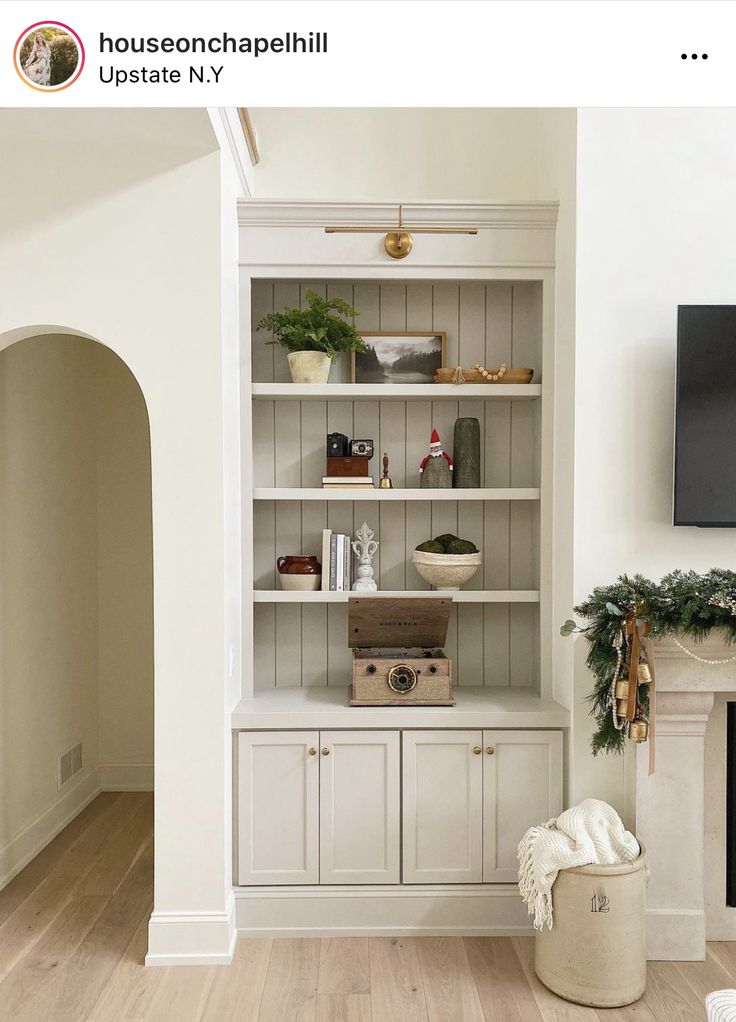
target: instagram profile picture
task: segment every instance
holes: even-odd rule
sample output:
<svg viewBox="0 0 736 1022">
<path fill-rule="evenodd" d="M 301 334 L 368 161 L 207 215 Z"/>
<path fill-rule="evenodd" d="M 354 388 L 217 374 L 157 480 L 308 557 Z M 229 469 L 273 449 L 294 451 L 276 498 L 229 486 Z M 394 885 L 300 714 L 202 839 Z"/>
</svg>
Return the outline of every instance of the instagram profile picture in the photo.
<svg viewBox="0 0 736 1022">
<path fill-rule="evenodd" d="M 67 88 L 75 82 L 81 73 L 85 58 L 84 46 L 78 34 L 69 26 L 59 22 L 46 21 L 35 23 L 24 30 L 17 39 L 13 55 L 15 69 L 21 79 L 31 88 L 44 92 L 56 92 Z"/>
</svg>

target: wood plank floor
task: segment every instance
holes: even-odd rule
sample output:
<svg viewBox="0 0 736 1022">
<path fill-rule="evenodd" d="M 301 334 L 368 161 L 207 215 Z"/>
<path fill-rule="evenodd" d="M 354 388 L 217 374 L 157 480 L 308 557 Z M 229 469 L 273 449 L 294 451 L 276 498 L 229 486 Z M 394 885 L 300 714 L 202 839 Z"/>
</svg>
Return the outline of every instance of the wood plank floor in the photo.
<svg viewBox="0 0 736 1022">
<path fill-rule="evenodd" d="M 545 989 L 533 975 L 533 940 L 497 938 L 402 938 L 241 940 L 231 967 L 143 968 L 147 922 L 152 906 L 152 795 L 143 793 L 103 793 L 0 893 L 0 1022 L 265 1022 L 638 1022 L 703 1022 L 703 999 L 708 990 L 736 985 L 736 943 L 711 944 L 704 963 L 650 963 L 647 993 L 639 1003 L 624 1009 L 594 1010 L 568 1004 Z"/>
</svg>

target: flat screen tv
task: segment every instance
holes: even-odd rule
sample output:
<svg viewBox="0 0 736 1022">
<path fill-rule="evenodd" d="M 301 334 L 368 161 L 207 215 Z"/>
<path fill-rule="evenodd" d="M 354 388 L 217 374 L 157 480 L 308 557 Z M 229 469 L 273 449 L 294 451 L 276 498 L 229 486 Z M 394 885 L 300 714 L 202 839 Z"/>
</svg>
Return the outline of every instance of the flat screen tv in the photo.
<svg viewBox="0 0 736 1022">
<path fill-rule="evenodd" d="M 684 305 L 678 307 L 675 462 L 674 473 L 674 524 L 682 526 L 717 527 L 736 527 L 736 306 L 714 305 Z"/>
</svg>

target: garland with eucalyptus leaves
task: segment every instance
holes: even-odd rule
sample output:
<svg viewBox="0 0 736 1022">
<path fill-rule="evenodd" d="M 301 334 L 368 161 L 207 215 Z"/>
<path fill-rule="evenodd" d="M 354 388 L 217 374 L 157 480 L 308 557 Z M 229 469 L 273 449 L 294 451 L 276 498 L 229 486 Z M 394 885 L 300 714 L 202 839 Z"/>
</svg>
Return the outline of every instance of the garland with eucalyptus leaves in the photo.
<svg viewBox="0 0 736 1022">
<path fill-rule="evenodd" d="M 591 623 L 583 628 L 570 619 L 560 629 L 564 637 L 579 631 L 590 644 L 586 663 L 595 678 L 593 691 L 588 698 L 597 727 L 591 742 L 593 755 L 603 752 L 621 753 L 625 745 L 625 733 L 617 727 L 612 699 L 612 687 L 620 661 L 617 646 L 624 622 L 633 616 L 649 623 L 651 639 L 682 632 L 700 642 L 714 629 L 718 629 L 724 641 L 730 644 L 736 642 L 736 573 L 725 569 L 713 569 L 702 575 L 692 571 L 673 571 L 655 583 L 641 575 L 621 575 L 614 584 L 595 588 L 587 600 L 574 608 L 576 614 Z M 648 685 L 641 685 L 640 692 L 644 715 L 648 714 Z"/>
</svg>

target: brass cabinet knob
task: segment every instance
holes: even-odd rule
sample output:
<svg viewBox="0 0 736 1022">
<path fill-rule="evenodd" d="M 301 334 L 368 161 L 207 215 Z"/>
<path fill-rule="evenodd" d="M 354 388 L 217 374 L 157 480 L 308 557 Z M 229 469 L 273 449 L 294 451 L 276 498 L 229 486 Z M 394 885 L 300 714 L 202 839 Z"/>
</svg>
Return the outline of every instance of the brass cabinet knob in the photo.
<svg viewBox="0 0 736 1022">
<path fill-rule="evenodd" d="M 311 746 L 308 750 L 309 755 L 314 757 L 317 753 L 317 752 L 316 748 L 312 747 Z"/>
<path fill-rule="evenodd" d="M 473 753 L 476 755 L 480 755 L 482 751 L 480 747 L 476 745 L 473 749 Z"/>
<path fill-rule="evenodd" d="M 492 755 L 495 753 L 495 749 L 493 746 L 489 746 L 485 749 L 488 755 Z"/>
<path fill-rule="evenodd" d="M 326 747 L 321 750 L 323 756 L 328 756 L 330 752 L 330 750 Z"/>
</svg>

